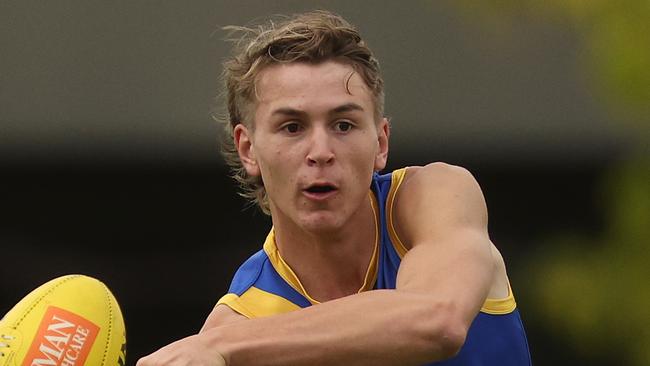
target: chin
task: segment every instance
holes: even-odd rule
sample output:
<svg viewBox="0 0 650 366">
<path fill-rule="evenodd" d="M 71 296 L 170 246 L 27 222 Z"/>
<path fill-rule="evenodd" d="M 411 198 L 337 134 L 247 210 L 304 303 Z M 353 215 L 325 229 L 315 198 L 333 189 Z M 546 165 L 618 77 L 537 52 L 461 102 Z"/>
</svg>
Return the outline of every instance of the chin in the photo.
<svg viewBox="0 0 650 366">
<path fill-rule="evenodd" d="M 334 231 L 339 230 L 345 221 L 342 219 L 341 215 L 333 212 L 317 212 L 306 215 L 299 220 L 299 224 L 302 229 L 309 232 L 319 233 L 328 233 Z"/>
</svg>

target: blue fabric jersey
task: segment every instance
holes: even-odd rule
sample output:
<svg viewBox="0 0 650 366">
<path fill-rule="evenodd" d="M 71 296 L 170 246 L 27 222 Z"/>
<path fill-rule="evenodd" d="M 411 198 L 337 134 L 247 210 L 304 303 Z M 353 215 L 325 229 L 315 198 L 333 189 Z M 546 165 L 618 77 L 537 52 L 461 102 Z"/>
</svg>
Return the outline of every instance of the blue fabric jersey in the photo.
<svg viewBox="0 0 650 366">
<path fill-rule="evenodd" d="M 228 293 L 219 300 L 218 304 L 225 304 L 237 312 L 249 318 L 270 316 L 310 306 L 319 302 L 310 297 L 295 274 L 281 257 L 277 249 L 272 228 L 262 249 L 247 260 L 236 272 Z M 465 343 L 457 356 L 447 360 L 430 364 L 431 365 L 466 366 L 522 366 L 531 364 L 525 332 L 511 290 L 509 296 L 502 299 L 487 299 L 469 329 Z M 392 211 L 394 199 L 406 172 L 405 168 L 383 175 L 374 174 L 369 198 L 375 213 L 377 229 L 375 247 L 363 286 L 359 291 L 366 291 L 374 289 L 394 289 L 401 260 L 407 250 L 393 229 Z"/>
</svg>

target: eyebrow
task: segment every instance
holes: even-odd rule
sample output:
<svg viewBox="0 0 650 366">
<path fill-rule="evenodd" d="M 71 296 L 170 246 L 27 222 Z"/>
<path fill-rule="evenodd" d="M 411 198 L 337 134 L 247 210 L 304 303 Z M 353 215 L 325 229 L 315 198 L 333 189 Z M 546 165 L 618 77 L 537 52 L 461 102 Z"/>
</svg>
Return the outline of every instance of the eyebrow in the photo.
<svg viewBox="0 0 650 366">
<path fill-rule="evenodd" d="M 347 112 L 354 111 L 364 111 L 363 107 L 355 103 L 347 103 L 338 107 L 337 107 L 330 112 L 334 114 Z"/>
<path fill-rule="evenodd" d="M 285 116 L 289 116 L 293 117 L 294 116 L 298 117 L 302 117 L 306 115 L 306 112 L 292 108 L 288 107 L 284 107 L 276 109 L 272 112 L 272 116 L 278 115 Z"/>
<path fill-rule="evenodd" d="M 272 114 L 273 116 L 277 115 L 295 117 L 304 117 L 308 114 L 303 111 L 288 107 L 282 107 L 273 111 Z M 363 107 L 358 104 L 354 103 L 347 103 L 332 109 L 329 113 L 330 115 L 337 114 L 354 111 L 364 111 Z"/>
</svg>

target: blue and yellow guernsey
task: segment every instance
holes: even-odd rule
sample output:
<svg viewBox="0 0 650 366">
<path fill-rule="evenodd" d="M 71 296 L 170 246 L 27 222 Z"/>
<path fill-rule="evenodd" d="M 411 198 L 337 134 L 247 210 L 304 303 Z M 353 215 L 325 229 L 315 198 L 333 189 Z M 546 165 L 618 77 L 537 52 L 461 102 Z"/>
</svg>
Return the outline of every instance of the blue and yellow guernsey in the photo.
<svg viewBox="0 0 650 366">
<path fill-rule="evenodd" d="M 236 272 L 228 293 L 219 300 L 218 304 L 225 304 L 237 312 L 249 318 L 271 316 L 318 304 L 307 292 L 296 275 L 278 253 L 273 228 L 267 237 L 262 249 L 247 260 Z M 519 366 L 531 364 L 525 332 L 516 305 L 512 291 L 509 296 L 502 299 L 487 299 L 482 308 L 470 327 L 465 343 L 457 356 L 447 360 L 430 364 L 430 365 L 477 366 L 495 365 L 502 366 Z M 375 215 L 377 227 L 375 245 L 370 265 L 367 271 L 364 283 L 359 292 L 375 289 L 394 289 L 401 259 L 408 251 L 396 234 L 393 226 L 392 213 L 394 199 L 405 174 L 406 167 L 384 175 L 374 175 L 369 195 Z"/>
</svg>

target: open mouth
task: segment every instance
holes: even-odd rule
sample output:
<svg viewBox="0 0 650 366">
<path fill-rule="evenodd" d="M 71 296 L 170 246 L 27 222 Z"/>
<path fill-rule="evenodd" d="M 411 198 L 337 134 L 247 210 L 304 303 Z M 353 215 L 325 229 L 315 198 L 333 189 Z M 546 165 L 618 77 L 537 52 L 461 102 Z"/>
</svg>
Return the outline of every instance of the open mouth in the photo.
<svg viewBox="0 0 650 366">
<path fill-rule="evenodd" d="M 319 194 L 328 193 L 336 190 L 338 189 L 334 186 L 325 184 L 323 185 L 312 185 L 305 189 L 305 191 L 311 193 L 315 194 Z"/>
</svg>

